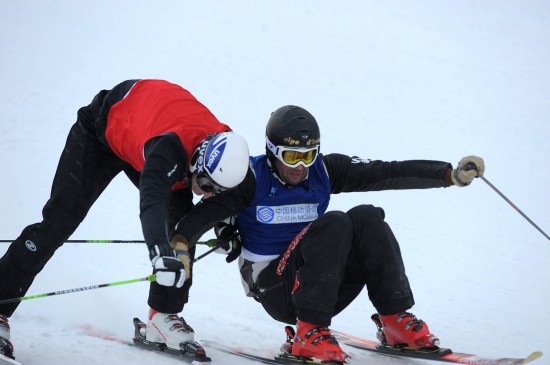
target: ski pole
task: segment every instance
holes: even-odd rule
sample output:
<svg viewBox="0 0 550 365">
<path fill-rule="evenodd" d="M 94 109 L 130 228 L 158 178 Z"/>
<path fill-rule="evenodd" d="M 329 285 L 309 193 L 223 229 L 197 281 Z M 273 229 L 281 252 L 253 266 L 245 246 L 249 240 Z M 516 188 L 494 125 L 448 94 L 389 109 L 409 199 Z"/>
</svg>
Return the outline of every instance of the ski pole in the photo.
<svg viewBox="0 0 550 365">
<path fill-rule="evenodd" d="M 65 243 L 88 243 L 109 244 L 115 243 L 132 244 L 143 244 L 146 242 L 143 240 L 66 240 Z M 0 240 L 0 243 L 10 243 L 14 241 L 15 240 Z M 199 241 L 195 243 L 198 244 L 206 244 L 206 242 L 204 241 Z"/>
<path fill-rule="evenodd" d="M 532 225 L 550 241 L 550 237 L 525 214 L 509 199 L 483 176 L 479 176 L 482 180 L 498 194 L 508 203 L 521 215 Z"/>
<path fill-rule="evenodd" d="M 115 282 L 96 285 L 88 286 L 77 288 L 72 289 L 64 290 L 41 294 L 27 296 L 23 297 L 0 300 L 0 304 L 11 303 L 26 300 L 35 299 L 58 295 L 71 293 L 89 290 L 102 288 L 106 287 L 122 285 L 144 281 L 156 281 L 156 275 L 150 275 L 146 277 Z"/>
<path fill-rule="evenodd" d="M 222 241 L 221 241 L 217 243 L 217 244 L 213 246 L 207 251 L 193 260 L 193 262 L 194 264 L 197 260 L 198 261 L 216 250 L 227 243 L 229 243 L 231 239 L 228 240 Z M 206 242 L 199 241 L 197 244 L 206 244 Z"/>
<path fill-rule="evenodd" d="M 138 244 L 142 244 L 146 242 L 142 240 L 66 240 L 65 243 L 98 243 L 102 244 L 117 243 Z M 15 240 L 0 240 L 0 243 L 10 243 L 14 241 Z"/>
<path fill-rule="evenodd" d="M 532 225 L 542 234 L 550 241 L 550 236 L 549 236 L 525 214 L 509 199 L 498 189 L 483 176 L 478 176 L 475 177 L 480 178 L 500 196 L 509 204 L 521 215 Z M 473 169 L 477 171 L 475 164 L 471 163 L 468 163 L 465 168 L 467 170 L 471 170 Z"/>
<path fill-rule="evenodd" d="M 146 277 L 115 282 L 89 286 L 71 289 L 57 291 L 48 293 L 33 295 L 22 297 L 0 300 L 0 305 L 3 304 L 17 302 L 25 300 L 35 299 L 64 294 L 79 292 L 89 290 L 102 288 L 106 287 L 122 285 L 144 281 L 149 281 L 151 282 L 156 281 L 156 276 L 153 274 Z M 209 250 L 193 260 L 193 264 L 194 263 L 200 260 L 225 244 L 229 242 L 229 240 L 221 241 L 215 245 Z"/>
</svg>

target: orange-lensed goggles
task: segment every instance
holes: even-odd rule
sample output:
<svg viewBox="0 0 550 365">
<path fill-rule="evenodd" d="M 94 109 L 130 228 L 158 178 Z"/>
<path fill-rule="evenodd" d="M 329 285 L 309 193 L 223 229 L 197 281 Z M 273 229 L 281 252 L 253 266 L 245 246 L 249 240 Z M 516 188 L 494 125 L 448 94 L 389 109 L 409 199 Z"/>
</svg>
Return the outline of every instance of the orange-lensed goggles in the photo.
<svg viewBox="0 0 550 365">
<path fill-rule="evenodd" d="M 286 165 L 290 167 L 296 167 L 299 165 L 303 165 L 304 167 L 308 167 L 312 165 L 315 161 L 318 155 L 319 146 L 308 148 L 293 148 L 281 146 L 277 146 L 277 152 L 276 157 L 282 162 Z"/>
</svg>

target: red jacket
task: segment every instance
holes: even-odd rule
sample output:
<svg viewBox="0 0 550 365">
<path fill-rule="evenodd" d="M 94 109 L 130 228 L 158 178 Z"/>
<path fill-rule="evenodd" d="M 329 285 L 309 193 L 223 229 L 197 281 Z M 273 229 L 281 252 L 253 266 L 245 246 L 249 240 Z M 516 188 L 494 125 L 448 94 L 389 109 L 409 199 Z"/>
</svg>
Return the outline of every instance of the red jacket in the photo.
<svg viewBox="0 0 550 365">
<path fill-rule="evenodd" d="M 188 91 L 178 85 L 161 80 L 139 80 L 130 90 L 123 99 L 116 103 L 110 108 L 105 136 L 108 143 L 113 152 L 123 160 L 129 163 L 138 171 L 142 171 L 144 163 L 144 145 L 151 138 L 170 132 L 176 133 L 186 150 L 187 156 L 191 156 L 198 144 L 210 134 L 223 132 L 231 130 L 228 126 L 218 121 L 215 116 Z"/>
<path fill-rule="evenodd" d="M 188 91 L 177 85 L 161 80 L 127 80 L 117 85 L 107 93 L 96 121 L 97 134 L 120 159 L 128 163 L 140 173 L 139 181 L 133 181 L 140 189 L 140 216 L 145 240 L 150 248 L 156 244 L 168 243 L 166 227 L 176 223 L 179 218 L 170 214 L 173 209 L 175 215 L 184 214 L 192 205 L 192 195 L 189 191 L 189 164 L 193 151 L 209 134 L 231 131 L 228 126 L 219 122 L 213 114 Z"/>
</svg>

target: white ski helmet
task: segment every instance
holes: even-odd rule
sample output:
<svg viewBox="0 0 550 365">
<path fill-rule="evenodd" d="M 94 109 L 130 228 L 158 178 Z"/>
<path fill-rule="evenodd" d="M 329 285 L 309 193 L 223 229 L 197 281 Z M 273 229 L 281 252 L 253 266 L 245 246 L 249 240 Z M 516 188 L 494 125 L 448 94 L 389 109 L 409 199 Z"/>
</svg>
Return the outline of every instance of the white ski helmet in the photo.
<svg viewBox="0 0 550 365">
<path fill-rule="evenodd" d="M 249 152 L 247 143 L 244 138 L 232 132 L 226 132 L 212 135 L 205 139 L 193 154 L 191 160 L 190 173 L 206 174 L 211 181 L 225 189 L 233 188 L 242 182 L 246 176 L 249 164 Z"/>
</svg>

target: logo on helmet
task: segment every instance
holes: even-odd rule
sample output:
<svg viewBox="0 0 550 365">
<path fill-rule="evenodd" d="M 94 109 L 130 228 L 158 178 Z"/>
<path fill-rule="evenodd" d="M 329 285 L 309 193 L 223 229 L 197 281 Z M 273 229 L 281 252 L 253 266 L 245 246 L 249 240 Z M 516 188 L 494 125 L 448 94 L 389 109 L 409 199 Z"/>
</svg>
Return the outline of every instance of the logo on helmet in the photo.
<svg viewBox="0 0 550 365">
<path fill-rule="evenodd" d="M 205 167 L 210 174 L 214 172 L 220 161 L 224 151 L 227 144 L 227 137 L 223 137 L 218 140 L 215 140 L 209 143 L 207 148 L 206 155 L 208 159 L 206 162 Z"/>
<path fill-rule="evenodd" d="M 307 146 L 320 144 L 320 138 L 314 139 L 315 138 L 310 138 L 309 135 L 304 135 L 299 140 L 292 137 L 287 137 L 283 138 L 283 142 L 287 145 L 290 146 L 304 144 Z"/>
</svg>

